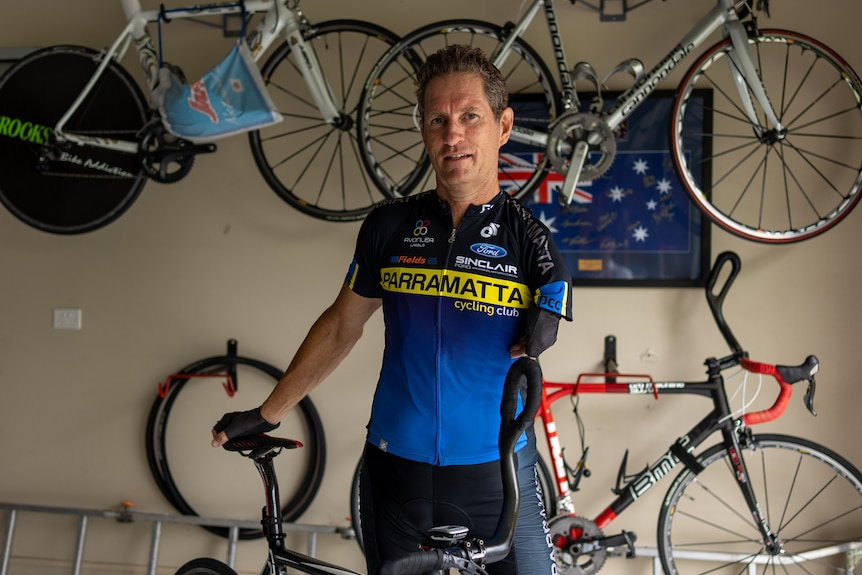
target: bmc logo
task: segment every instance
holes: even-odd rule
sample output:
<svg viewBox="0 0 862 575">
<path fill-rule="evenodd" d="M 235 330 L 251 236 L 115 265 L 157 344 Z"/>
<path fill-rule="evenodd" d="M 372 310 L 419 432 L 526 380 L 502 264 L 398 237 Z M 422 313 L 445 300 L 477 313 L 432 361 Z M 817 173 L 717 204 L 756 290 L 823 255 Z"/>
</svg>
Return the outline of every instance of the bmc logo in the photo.
<svg viewBox="0 0 862 575">
<path fill-rule="evenodd" d="M 501 247 L 485 243 L 478 243 L 470 246 L 471 251 L 482 256 L 494 258 L 501 258 L 507 255 L 507 251 Z"/>
</svg>

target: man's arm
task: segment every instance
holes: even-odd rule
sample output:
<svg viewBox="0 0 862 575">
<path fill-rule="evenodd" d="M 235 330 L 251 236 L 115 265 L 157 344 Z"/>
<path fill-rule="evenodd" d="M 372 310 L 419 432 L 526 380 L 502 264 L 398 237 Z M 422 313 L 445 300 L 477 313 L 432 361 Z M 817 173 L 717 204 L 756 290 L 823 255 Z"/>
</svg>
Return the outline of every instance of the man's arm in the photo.
<svg viewBox="0 0 862 575">
<path fill-rule="evenodd" d="M 260 415 L 267 423 L 276 424 L 314 388 L 336 369 L 362 335 L 364 326 L 369 318 L 382 304 L 380 299 L 365 298 L 357 294 L 344 285 L 334 303 L 322 313 L 312 326 L 287 369 L 273 391 L 260 407 Z M 225 431 L 213 431 L 212 447 L 219 447 L 227 441 L 228 437 Z"/>
</svg>

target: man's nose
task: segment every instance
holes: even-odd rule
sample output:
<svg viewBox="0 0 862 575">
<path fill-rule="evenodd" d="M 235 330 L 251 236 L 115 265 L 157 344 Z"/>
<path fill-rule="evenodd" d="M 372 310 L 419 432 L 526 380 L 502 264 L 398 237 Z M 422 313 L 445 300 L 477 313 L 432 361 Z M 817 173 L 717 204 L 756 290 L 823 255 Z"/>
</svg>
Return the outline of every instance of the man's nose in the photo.
<svg viewBox="0 0 862 575">
<path fill-rule="evenodd" d="M 445 127 L 444 132 L 444 140 L 446 144 L 452 146 L 457 144 L 463 140 L 464 132 L 463 127 L 457 122 L 448 122 Z"/>
</svg>

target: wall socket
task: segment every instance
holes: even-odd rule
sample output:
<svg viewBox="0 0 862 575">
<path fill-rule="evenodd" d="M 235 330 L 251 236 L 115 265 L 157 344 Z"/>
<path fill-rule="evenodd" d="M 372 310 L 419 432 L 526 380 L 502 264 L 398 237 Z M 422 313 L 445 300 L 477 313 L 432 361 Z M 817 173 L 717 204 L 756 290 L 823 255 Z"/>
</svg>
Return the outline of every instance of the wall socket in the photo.
<svg viewBox="0 0 862 575">
<path fill-rule="evenodd" d="M 63 308 L 55 308 L 53 311 L 53 329 L 77 330 L 81 330 L 81 309 Z"/>
</svg>

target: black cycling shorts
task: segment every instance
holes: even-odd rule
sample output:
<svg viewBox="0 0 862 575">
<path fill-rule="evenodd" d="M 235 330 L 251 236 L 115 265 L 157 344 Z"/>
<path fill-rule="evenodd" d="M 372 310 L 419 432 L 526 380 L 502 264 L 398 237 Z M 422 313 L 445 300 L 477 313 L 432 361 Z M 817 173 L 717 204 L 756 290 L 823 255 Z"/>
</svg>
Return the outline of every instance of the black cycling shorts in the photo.
<svg viewBox="0 0 862 575">
<path fill-rule="evenodd" d="M 429 529 L 436 526 L 451 525 L 466 526 L 470 531 L 468 538 L 479 537 L 490 540 L 496 528 L 502 507 L 502 481 L 499 461 L 473 465 L 436 466 L 404 459 L 382 451 L 370 444 L 366 444 L 360 479 L 360 503 L 361 523 L 368 573 L 377 573 L 382 562 L 416 551 L 426 538 Z M 512 551 L 505 560 L 486 566 L 490 575 L 514 575 L 526 573 L 552 573 L 553 558 L 545 512 L 537 493 L 538 486 L 534 469 L 533 445 L 522 450 L 526 458 L 519 470 L 522 501 L 516 538 L 520 541 L 529 540 L 522 554 L 533 553 L 528 563 L 518 566 L 518 554 Z"/>
</svg>

